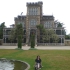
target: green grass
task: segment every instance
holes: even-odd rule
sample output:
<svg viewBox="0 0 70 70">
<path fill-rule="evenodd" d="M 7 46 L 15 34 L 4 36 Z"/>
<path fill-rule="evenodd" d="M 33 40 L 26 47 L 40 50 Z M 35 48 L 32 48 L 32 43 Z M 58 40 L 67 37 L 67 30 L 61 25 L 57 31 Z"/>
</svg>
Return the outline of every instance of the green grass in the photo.
<svg viewBox="0 0 70 70">
<path fill-rule="evenodd" d="M 36 62 L 34 62 L 37 55 L 41 55 L 40 56 L 42 60 L 42 62 L 43 68 L 40 70 L 70 70 L 70 50 L 23 50 L 13 49 L 15 50 L 7 49 L 9 50 L 4 49 L 0 49 L 0 58 L 14 59 L 19 60 L 25 61 L 30 64 L 30 69 L 28 70 L 34 70 L 34 63 Z"/>
</svg>

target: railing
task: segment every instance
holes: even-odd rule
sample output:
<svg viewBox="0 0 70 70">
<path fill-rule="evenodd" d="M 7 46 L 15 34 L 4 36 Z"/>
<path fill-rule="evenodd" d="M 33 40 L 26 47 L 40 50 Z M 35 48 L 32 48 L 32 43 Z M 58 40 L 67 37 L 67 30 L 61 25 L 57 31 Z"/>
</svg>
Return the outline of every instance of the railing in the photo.
<svg viewBox="0 0 70 70">
<path fill-rule="evenodd" d="M 37 43 L 38 46 L 64 46 L 66 44 L 62 43 Z M 4 46 L 17 46 L 17 43 L 3 43 Z M 26 43 L 22 43 L 22 46 L 25 46 L 26 44 Z M 29 45 L 30 47 L 30 42 L 29 44 L 26 45 Z"/>
<path fill-rule="evenodd" d="M 4 43 L 1 45 L 8 46 L 17 46 L 17 43 Z M 26 43 L 22 43 L 22 46 L 26 45 Z"/>
<path fill-rule="evenodd" d="M 62 46 L 66 44 L 62 43 L 37 43 L 37 45 L 42 46 Z"/>
</svg>

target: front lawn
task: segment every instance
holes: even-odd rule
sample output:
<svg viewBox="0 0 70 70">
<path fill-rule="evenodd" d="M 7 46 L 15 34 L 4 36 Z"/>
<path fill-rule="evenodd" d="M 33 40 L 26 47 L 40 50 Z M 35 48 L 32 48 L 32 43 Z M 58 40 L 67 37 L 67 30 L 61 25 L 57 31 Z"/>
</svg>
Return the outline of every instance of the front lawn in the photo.
<svg viewBox="0 0 70 70">
<path fill-rule="evenodd" d="M 19 60 L 25 61 L 30 64 L 30 69 L 28 70 L 34 70 L 34 66 L 35 62 L 34 61 L 37 55 L 41 55 L 40 56 L 42 60 L 42 62 L 43 68 L 40 70 L 70 70 L 70 50 L 21 50 L 13 49 L 15 50 L 7 49 L 9 50 L 5 49 L 0 49 L 0 58 L 14 59 Z"/>
</svg>

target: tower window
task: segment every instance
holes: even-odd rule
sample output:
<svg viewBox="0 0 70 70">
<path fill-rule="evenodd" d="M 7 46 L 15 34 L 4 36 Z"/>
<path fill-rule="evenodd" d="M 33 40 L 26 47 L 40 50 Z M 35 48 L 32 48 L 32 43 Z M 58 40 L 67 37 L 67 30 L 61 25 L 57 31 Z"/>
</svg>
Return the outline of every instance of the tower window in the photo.
<svg viewBox="0 0 70 70">
<path fill-rule="evenodd" d="M 38 9 L 36 8 L 30 8 L 29 11 L 29 15 L 38 15 Z"/>
</svg>

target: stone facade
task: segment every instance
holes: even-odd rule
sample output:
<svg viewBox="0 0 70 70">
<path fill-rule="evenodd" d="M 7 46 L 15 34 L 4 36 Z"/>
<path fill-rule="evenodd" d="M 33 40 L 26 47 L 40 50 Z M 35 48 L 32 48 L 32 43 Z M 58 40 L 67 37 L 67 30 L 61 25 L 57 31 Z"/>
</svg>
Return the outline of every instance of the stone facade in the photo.
<svg viewBox="0 0 70 70">
<path fill-rule="evenodd" d="M 23 27 L 24 31 L 24 38 L 23 45 L 27 44 L 28 46 L 30 43 L 30 35 L 33 31 L 35 34 L 35 41 L 36 45 L 64 45 L 64 39 L 65 39 L 63 31 L 64 31 L 64 28 L 62 27 L 58 28 L 57 26 L 58 25 L 54 23 L 54 16 L 52 15 L 43 15 L 42 9 L 43 3 L 44 2 L 37 2 L 33 3 L 28 3 L 26 4 L 27 8 L 27 14 L 25 15 L 18 15 L 18 16 L 14 18 L 15 23 L 15 27 L 17 23 L 18 24 L 21 23 Z M 36 25 L 38 25 L 39 24 L 44 24 L 42 25 L 46 28 L 44 29 L 53 29 L 59 37 L 60 41 L 59 42 L 55 44 L 56 43 L 47 43 L 46 41 L 46 43 L 42 41 L 41 42 L 41 37 L 42 37 L 40 34 L 40 38 L 39 40 L 37 35 L 38 31 Z M 6 43 L 10 43 L 10 41 L 8 39 L 9 35 L 6 33 L 12 29 L 10 28 L 5 28 L 4 30 L 3 39 L 4 45 Z M 13 42 L 16 43 L 17 43 L 17 41 Z"/>
</svg>

